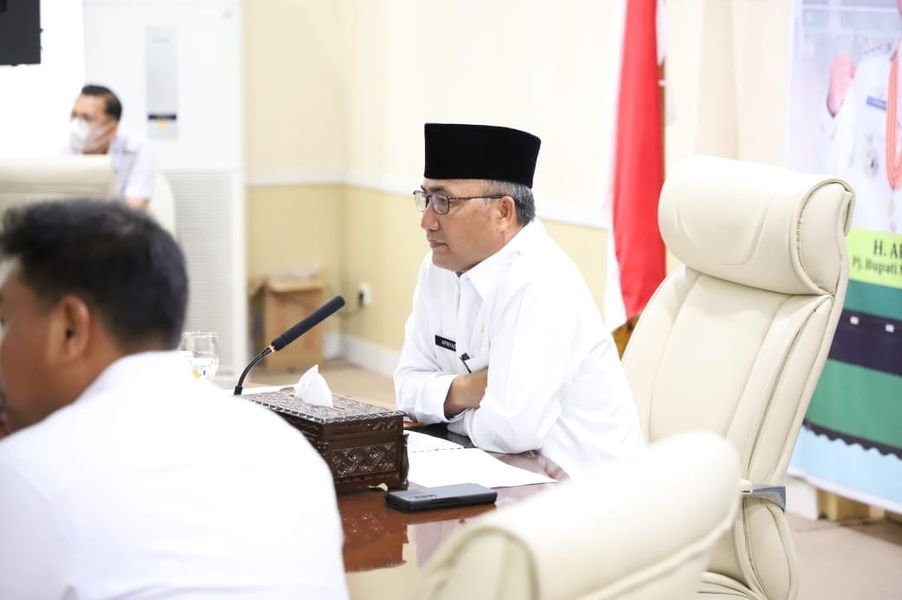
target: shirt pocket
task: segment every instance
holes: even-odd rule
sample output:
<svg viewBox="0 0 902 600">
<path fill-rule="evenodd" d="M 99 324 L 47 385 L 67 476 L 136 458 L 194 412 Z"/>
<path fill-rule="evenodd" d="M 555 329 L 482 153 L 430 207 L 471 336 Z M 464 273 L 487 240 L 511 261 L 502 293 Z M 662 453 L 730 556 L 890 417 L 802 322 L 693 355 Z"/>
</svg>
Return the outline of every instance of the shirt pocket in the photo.
<svg viewBox="0 0 902 600">
<path fill-rule="evenodd" d="M 486 352 L 478 356 L 467 358 L 464 362 L 469 372 L 476 372 L 487 368 L 489 364 L 489 353 Z"/>
</svg>

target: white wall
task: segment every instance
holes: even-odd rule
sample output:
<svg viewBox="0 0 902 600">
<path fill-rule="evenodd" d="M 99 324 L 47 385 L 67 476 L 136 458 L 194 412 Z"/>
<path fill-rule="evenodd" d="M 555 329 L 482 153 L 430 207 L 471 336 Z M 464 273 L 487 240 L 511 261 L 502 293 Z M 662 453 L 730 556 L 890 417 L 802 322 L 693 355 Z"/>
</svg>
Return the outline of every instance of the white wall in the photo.
<svg viewBox="0 0 902 600">
<path fill-rule="evenodd" d="M 58 154 L 68 142 L 68 120 L 73 103 L 84 81 L 83 16 L 82 2 L 73 0 L 41 0 L 42 53 L 40 65 L 0 66 L 0 156 L 20 157 Z"/>
</svg>

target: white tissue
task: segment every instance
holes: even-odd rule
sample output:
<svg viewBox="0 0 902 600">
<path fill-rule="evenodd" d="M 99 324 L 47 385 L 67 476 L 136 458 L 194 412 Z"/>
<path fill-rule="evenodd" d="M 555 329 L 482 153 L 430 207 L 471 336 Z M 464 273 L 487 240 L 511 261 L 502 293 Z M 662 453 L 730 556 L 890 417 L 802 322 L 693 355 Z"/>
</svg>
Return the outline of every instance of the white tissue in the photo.
<svg viewBox="0 0 902 600">
<path fill-rule="evenodd" d="M 333 407 L 332 394 L 324 378 L 318 373 L 318 365 L 314 365 L 303 374 L 295 385 L 294 396 L 309 404 L 319 406 Z"/>
</svg>

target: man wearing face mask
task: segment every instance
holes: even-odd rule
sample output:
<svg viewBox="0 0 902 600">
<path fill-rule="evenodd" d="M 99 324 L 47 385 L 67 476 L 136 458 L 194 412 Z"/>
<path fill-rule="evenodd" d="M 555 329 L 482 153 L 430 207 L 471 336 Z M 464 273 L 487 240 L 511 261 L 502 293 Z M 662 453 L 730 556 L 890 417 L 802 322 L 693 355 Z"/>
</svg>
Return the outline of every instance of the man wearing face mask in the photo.
<svg viewBox="0 0 902 600">
<path fill-rule="evenodd" d="M 146 143 L 120 133 L 118 127 L 122 112 L 122 106 L 118 97 L 107 87 L 90 84 L 83 87 L 73 106 L 70 123 L 70 146 L 67 151 L 76 154 L 110 154 L 117 177 L 117 196 L 133 207 L 146 209 L 153 191 L 154 175 L 153 162 L 149 147 Z"/>
</svg>

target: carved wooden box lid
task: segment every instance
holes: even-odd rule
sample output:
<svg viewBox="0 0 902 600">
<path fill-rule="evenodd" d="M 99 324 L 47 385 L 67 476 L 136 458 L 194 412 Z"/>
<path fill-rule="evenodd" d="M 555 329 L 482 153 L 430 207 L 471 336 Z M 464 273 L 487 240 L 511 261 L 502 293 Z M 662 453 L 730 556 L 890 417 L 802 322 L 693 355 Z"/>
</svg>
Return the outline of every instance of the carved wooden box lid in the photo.
<svg viewBox="0 0 902 600">
<path fill-rule="evenodd" d="M 326 407 L 307 404 L 287 391 L 248 394 L 247 398 L 278 413 L 306 433 L 321 438 L 329 438 L 339 435 L 347 435 L 382 432 L 403 433 L 403 412 L 387 409 L 362 402 L 346 396 L 333 394 L 333 407 Z"/>
</svg>

